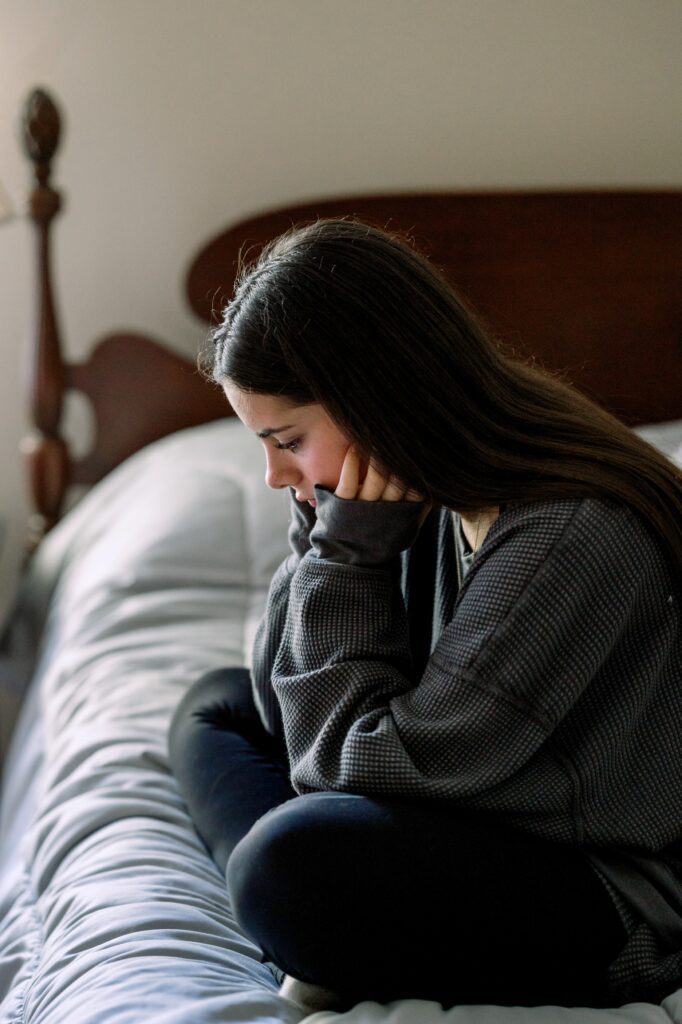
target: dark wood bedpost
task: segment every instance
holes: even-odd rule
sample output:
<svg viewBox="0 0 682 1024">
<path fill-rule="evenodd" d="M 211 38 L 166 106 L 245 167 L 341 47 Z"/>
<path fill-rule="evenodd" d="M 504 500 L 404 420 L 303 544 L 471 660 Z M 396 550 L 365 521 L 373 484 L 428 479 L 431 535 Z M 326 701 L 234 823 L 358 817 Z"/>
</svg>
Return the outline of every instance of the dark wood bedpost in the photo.
<svg viewBox="0 0 682 1024">
<path fill-rule="evenodd" d="M 58 520 L 68 481 L 68 449 L 59 432 L 65 383 L 65 375 L 51 281 L 50 226 L 61 205 L 61 196 L 49 184 L 52 160 L 59 143 L 61 121 L 56 105 L 45 91 L 36 88 L 29 96 L 23 114 L 23 134 L 24 148 L 34 167 L 35 182 L 29 198 L 29 213 L 36 227 L 38 286 L 35 341 L 29 363 L 29 409 L 33 431 L 22 443 L 22 451 L 27 463 L 27 472 L 34 512 L 29 521 L 28 554 L 36 547 L 41 538 Z"/>
</svg>

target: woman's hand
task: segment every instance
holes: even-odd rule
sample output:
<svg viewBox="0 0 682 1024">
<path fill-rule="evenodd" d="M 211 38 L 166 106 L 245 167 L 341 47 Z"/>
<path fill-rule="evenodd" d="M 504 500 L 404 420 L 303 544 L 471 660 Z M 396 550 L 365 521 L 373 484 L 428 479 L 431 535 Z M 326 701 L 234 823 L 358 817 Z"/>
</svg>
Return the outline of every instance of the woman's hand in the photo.
<svg viewBox="0 0 682 1024">
<path fill-rule="evenodd" d="M 338 484 L 334 493 L 337 497 L 354 500 L 377 501 L 401 501 L 422 502 L 424 498 L 396 477 L 384 474 L 370 460 L 362 481 L 362 458 L 355 446 L 350 446 L 346 454 L 342 467 Z M 421 515 L 419 523 L 421 526 L 432 506 L 428 504 Z"/>
</svg>

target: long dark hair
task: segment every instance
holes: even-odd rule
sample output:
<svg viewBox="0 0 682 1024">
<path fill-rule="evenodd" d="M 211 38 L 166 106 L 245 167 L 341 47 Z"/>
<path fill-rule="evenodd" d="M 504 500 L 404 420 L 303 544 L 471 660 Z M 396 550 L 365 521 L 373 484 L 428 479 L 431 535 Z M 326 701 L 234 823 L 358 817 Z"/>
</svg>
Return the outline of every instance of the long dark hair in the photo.
<svg viewBox="0 0 682 1024">
<path fill-rule="evenodd" d="M 320 403 L 341 430 L 382 466 L 435 503 L 468 514 L 489 508 L 557 498 L 593 496 L 611 499 L 632 506 L 663 541 L 682 570 L 682 473 L 674 463 L 617 419 L 557 375 L 508 354 L 435 267 L 403 237 L 351 218 L 325 219 L 291 229 L 266 245 L 251 263 L 241 262 L 233 296 L 200 359 L 200 369 L 218 383 L 226 379 L 242 390 L 279 396 L 296 404 Z"/>
</svg>

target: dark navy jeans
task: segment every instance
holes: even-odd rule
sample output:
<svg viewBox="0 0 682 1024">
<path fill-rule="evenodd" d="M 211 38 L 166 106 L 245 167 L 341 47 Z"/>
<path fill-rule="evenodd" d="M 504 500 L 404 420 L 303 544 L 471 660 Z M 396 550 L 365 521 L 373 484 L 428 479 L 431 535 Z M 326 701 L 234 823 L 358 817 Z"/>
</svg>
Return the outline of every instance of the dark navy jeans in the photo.
<svg viewBox="0 0 682 1024">
<path fill-rule="evenodd" d="M 404 998 L 436 1000 L 446 1009 L 458 1003 L 521 1005 L 606 1006 L 605 971 L 625 942 L 626 932 L 604 886 L 580 851 L 527 836 L 484 815 L 429 802 L 320 791 L 298 796 L 290 785 L 285 745 L 265 732 L 252 699 L 249 672 L 244 669 L 219 669 L 200 678 L 180 701 L 170 728 L 170 761 L 198 832 L 217 864 L 224 872 L 237 923 L 272 962 L 293 977 L 346 993 L 350 1005 L 365 998 L 383 1002 Z"/>
</svg>

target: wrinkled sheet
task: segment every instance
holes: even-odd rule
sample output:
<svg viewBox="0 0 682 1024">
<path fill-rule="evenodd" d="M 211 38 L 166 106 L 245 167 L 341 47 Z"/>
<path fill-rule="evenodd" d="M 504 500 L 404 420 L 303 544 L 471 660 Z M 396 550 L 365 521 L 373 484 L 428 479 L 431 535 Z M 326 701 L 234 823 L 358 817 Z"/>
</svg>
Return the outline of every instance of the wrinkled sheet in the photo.
<svg viewBox="0 0 682 1024">
<path fill-rule="evenodd" d="M 277 995 L 277 984 L 258 949 L 235 924 L 222 877 L 197 836 L 167 764 L 166 735 L 171 713 L 187 687 L 202 673 L 218 666 L 246 664 L 272 573 L 286 552 L 287 495 L 266 490 L 259 444 L 235 421 L 223 421 L 173 435 L 135 455 L 90 492 L 43 543 L 24 581 L 8 636 L 36 662 L 4 770 L 0 823 L 0 1022 L 31 1024 L 202 1024 L 221 1021 L 298 1022 L 306 1013 Z M 679 993 L 660 1007 L 637 1004 L 610 1011 L 546 1008 L 457 1007 L 445 1012 L 437 1003 L 405 999 L 386 1006 L 365 1002 L 346 1014 L 320 1013 L 308 1017 L 309 1024 L 514 1024 L 523 1020 L 543 1024 L 682 1024 Z"/>
</svg>

